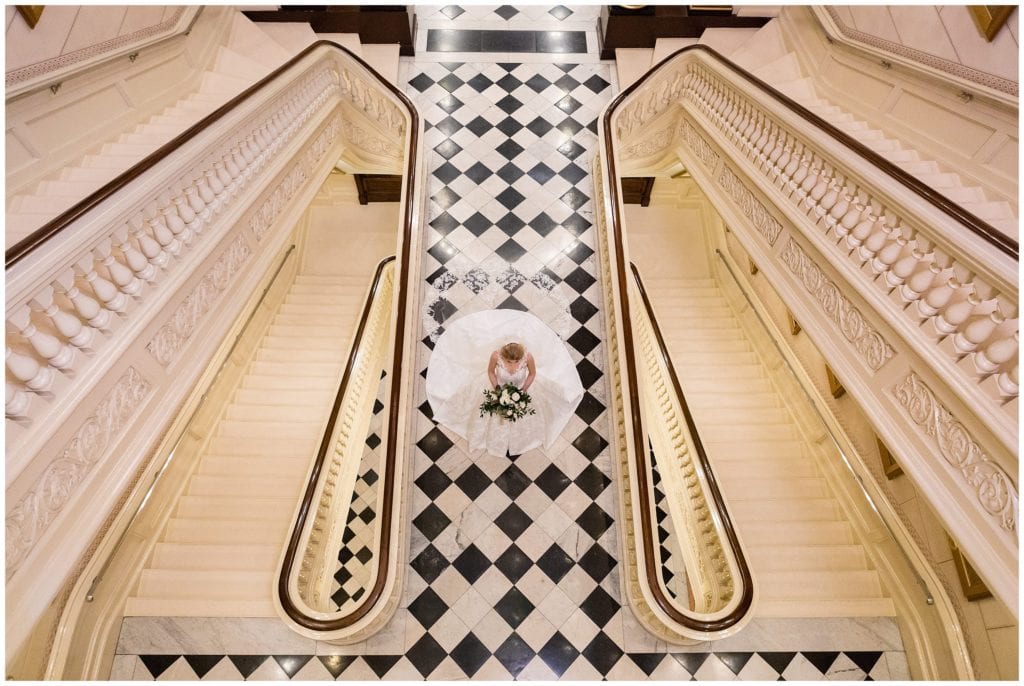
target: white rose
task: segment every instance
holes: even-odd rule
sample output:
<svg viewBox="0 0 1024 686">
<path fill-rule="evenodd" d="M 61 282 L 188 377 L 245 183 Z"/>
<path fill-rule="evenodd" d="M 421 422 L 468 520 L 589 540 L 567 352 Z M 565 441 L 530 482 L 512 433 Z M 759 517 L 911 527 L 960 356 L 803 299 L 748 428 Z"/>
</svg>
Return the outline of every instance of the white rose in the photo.
<svg viewBox="0 0 1024 686">
<path fill-rule="evenodd" d="M 512 399 L 515 401 L 519 401 L 521 396 L 520 395 L 518 392 L 512 394 Z"/>
<path fill-rule="evenodd" d="M 503 392 L 500 397 L 500 402 L 503 404 L 507 405 L 509 402 L 509 397 L 507 393 Z"/>
</svg>

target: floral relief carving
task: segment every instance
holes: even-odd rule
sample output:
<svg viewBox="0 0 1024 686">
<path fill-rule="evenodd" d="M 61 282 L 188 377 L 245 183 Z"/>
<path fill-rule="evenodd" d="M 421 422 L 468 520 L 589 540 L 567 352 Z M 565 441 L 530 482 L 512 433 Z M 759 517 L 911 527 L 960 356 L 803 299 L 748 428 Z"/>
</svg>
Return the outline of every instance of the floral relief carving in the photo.
<svg viewBox="0 0 1024 686">
<path fill-rule="evenodd" d="M 191 337 L 200 321 L 213 307 L 230 284 L 231 280 L 253 253 L 241 234 L 230 245 L 222 254 L 194 289 L 179 305 L 166 324 L 158 331 L 147 345 L 147 349 L 156 360 L 163 366 L 169 365 L 183 346 Z"/>
<path fill-rule="evenodd" d="M 894 387 L 892 393 L 914 423 L 923 428 L 925 434 L 934 440 L 942 456 L 950 466 L 957 470 L 964 482 L 974 490 L 979 504 L 990 514 L 998 518 L 1001 528 L 1015 533 L 1018 514 L 1018 495 L 1016 487 L 1009 475 L 990 459 L 968 431 L 937 398 L 916 373 L 911 372 L 906 378 Z"/>
<path fill-rule="evenodd" d="M 870 369 L 876 371 L 880 368 L 894 355 L 894 351 L 881 334 L 871 326 L 856 307 L 842 294 L 840 288 L 823 273 L 820 269 L 791 238 L 781 256 L 782 262 L 798 277 L 805 288 L 813 297 L 847 340 L 852 343 Z"/>
<path fill-rule="evenodd" d="M 250 226 L 257 240 L 261 241 L 285 206 L 309 178 L 315 165 L 321 160 L 337 137 L 341 126 L 341 115 L 335 115 L 316 138 L 300 155 L 289 171 L 270 195 L 253 214 L 250 220 Z"/>
<path fill-rule="evenodd" d="M 683 121 L 679 128 L 679 133 L 681 137 L 694 154 L 710 171 L 716 167 L 719 160 L 719 156 L 712 146 L 699 134 L 689 122 Z"/>
<path fill-rule="evenodd" d="M 346 139 L 349 144 L 362 149 L 372 154 L 388 156 L 394 158 L 401 158 L 402 154 L 401 147 L 390 141 L 384 139 L 346 119 L 343 125 Z"/>
<path fill-rule="evenodd" d="M 622 157 L 624 159 L 641 158 L 649 156 L 661 151 L 667 148 L 671 142 L 673 137 L 673 127 L 669 126 L 655 133 L 651 136 L 626 148 L 623 152 Z"/>
<path fill-rule="evenodd" d="M 761 202 L 756 199 L 753 194 L 732 171 L 726 164 L 718 175 L 718 182 L 742 212 L 753 224 L 755 228 L 769 244 L 773 246 L 782 229 L 781 223 L 772 216 Z"/>
<path fill-rule="evenodd" d="M 6 578 L 9 580 L 78 488 L 108 447 L 116 441 L 122 428 L 126 426 L 152 388 L 151 383 L 134 368 L 129 367 L 87 420 L 82 425 L 57 458 L 50 463 L 32 489 L 8 512 L 6 522 Z"/>
</svg>

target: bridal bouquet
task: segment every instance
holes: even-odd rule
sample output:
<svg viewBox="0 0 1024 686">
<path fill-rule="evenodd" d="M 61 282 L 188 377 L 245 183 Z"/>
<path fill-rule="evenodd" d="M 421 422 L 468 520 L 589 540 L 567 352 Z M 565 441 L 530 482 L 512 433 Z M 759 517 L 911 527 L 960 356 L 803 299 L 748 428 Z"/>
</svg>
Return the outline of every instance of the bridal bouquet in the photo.
<svg viewBox="0 0 1024 686">
<path fill-rule="evenodd" d="M 484 390 L 484 401 L 480 406 L 480 416 L 482 417 L 486 414 L 495 415 L 502 419 L 506 419 L 513 422 L 527 415 L 537 414 L 535 409 L 531 407 L 532 398 L 525 392 L 512 384 L 506 384 L 492 390 L 488 389 Z"/>
</svg>

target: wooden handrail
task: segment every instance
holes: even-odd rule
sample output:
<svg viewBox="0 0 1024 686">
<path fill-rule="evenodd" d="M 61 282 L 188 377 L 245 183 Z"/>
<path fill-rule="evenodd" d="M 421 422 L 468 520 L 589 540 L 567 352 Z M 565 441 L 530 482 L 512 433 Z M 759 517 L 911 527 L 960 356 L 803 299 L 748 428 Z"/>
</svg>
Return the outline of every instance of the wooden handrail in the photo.
<svg viewBox="0 0 1024 686">
<path fill-rule="evenodd" d="M 781 104 L 808 123 L 821 130 L 866 160 L 932 206 L 955 219 L 972 233 L 1007 255 L 1019 260 L 1019 243 L 1001 232 L 993 226 L 887 160 L 877 153 L 781 92 L 723 56 L 714 49 L 702 44 L 696 44 L 681 48 L 667 56 L 619 94 L 606 109 L 606 116 L 612 115 L 626 99 L 668 62 L 689 51 L 701 52 L 710 55 L 741 78 L 762 91 L 771 99 Z"/>
<path fill-rule="evenodd" d="M 678 400 L 692 441 L 691 446 L 702 471 L 715 509 L 721 516 L 722 529 L 729 543 L 739 572 L 739 581 L 742 588 L 740 599 L 732 612 L 717 622 L 702 622 L 702 631 L 717 631 L 733 625 L 746 615 L 753 601 L 753 585 L 751 573 L 706 452 L 681 386 L 649 298 L 636 265 L 630 262 L 631 271 L 654 334 L 661 357 L 666 367 L 675 396 Z M 651 501 L 646 478 L 639 478 L 637 486 L 642 505 L 641 517 L 645 550 L 649 538 L 653 549 L 653 538 L 649 535 L 652 528 L 649 505 Z M 639 453 L 645 457 L 637 464 L 640 474 L 646 473 L 646 453 Z M 648 565 L 648 569 L 653 573 L 654 565 Z M 655 595 L 662 593 L 659 588 Z"/>
<path fill-rule="evenodd" d="M 139 177 L 274 81 L 317 48 L 331 46 L 343 52 L 369 71 L 382 85 L 386 86 L 404 102 L 412 106 L 402 93 L 359 57 L 344 47 L 332 41 L 321 40 L 311 44 L 265 77 L 248 88 L 122 173 L 106 184 L 15 244 L 5 251 L 5 266 L 9 269 L 57 235 L 69 225 Z"/>
<path fill-rule="evenodd" d="M 401 386 L 400 377 L 392 377 L 391 390 L 391 407 L 383 477 L 384 491 L 382 499 L 380 553 L 374 584 L 364 598 L 363 602 L 347 615 L 327 620 L 308 616 L 294 601 L 289 590 L 289 581 L 298 558 L 302 534 L 310 513 L 320 477 L 328 454 L 333 446 L 335 430 L 342 405 L 354 367 L 370 312 L 380 290 L 384 268 L 396 259 L 394 255 L 379 262 L 374 275 L 372 285 L 365 301 L 345 369 L 335 397 L 331 412 L 303 497 L 290 537 L 278 580 L 277 590 L 281 606 L 291 619 L 303 627 L 318 631 L 331 631 L 349 626 L 366 615 L 379 599 L 386 582 L 386 573 L 390 556 L 391 507 L 394 493 L 394 462 L 396 444 L 391 416 L 397 416 L 395 398 Z M 400 327 L 392 327 L 397 340 L 401 342 Z"/>
<path fill-rule="evenodd" d="M 625 262 L 621 257 L 625 254 L 612 127 L 612 119 L 624 99 L 640 84 L 632 84 L 609 105 L 602 116 L 609 196 L 610 220 L 614 249 L 608 259 L 614 259 L 614 267 L 620 287 L 618 291 L 618 305 L 622 320 L 622 339 L 626 357 L 625 364 L 632 432 L 631 440 L 638 473 L 642 476 L 647 472 L 642 410 L 640 405 L 635 348 L 633 339 Z M 752 601 L 753 591 L 749 569 L 740 573 L 744 586 L 739 602 L 729 614 L 712 620 L 705 620 L 682 613 L 660 588 L 656 567 L 653 563 L 655 549 L 650 518 L 652 497 L 647 487 L 646 478 L 639 478 L 636 490 L 640 501 L 641 537 L 646 565 L 643 572 L 649 590 L 656 604 L 670 619 L 687 628 L 705 633 L 711 633 L 725 630 L 739 623 L 749 610 Z M 739 549 L 736 536 L 730 522 L 727 536 L 738 566 L 745 559 Z M 714 492 L 717 504 L 721 501 L 716 486 Z M 688 417 L 691 435 L 697 434 Z"/>
<path fill-rule="evenodd" d="M 377 77 L 407 108 L 410 118 L 408 126 L 409 138 L 401 249 L 395 280 L 397 311 L 392 329 L 394 340 L 392 360 L 387 438 L 382 479 L 380 556 L 373 585 L 356 608 L 344 616 L 328 619 L 307 616 L 290 597 L 288 581 L 294 570 L 302 531 L 310 510 L 318 477 L 330 445 L 338 415 L 369 313 L 369 307 L 379 287 L 380 275 L 389 258 L 378 266 L 373 285 L 362 314 L 353 345 L 309 483 L 285 553 L 277 586 L 277 594 L 283 610 L 296 624 L 315 631 L 332 631 L 350 626 L 368 614 L 380 598 L 386 584 L 390 556 L 393 502 L 395 494 L 395 470 L 398 448 L 398 428 L 404 360 L 404 337 L 408 292 L 405 276 L 409 273 L 417 181 L 419 114 L 412 102 L 396 87 L 373 72 Z"/>
</svg>

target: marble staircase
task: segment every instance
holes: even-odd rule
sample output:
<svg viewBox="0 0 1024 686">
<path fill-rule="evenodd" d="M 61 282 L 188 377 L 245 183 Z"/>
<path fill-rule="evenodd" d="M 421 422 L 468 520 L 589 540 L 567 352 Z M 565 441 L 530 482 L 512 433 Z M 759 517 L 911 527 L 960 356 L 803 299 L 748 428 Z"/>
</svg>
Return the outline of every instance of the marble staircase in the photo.
<svg viewBox="0 0 1024 686">
<path fill-rule="evenodd" d="M 257 24 L 235 11 L 223 44 L 217 47 L 215 61 L 202 75 L 197 89 L 144 120 L 123 131 L 112 131 L 107 139 L 97 143 L 77 160 L 49 174 L 33 186 L 21 189 L 7 198 L 5 245 L 9 248 L 112 180 L 281 65 L 310 44 L 321 39 L 334 40 L 364 59 L 386 79 L 393 83 L 397 81 L 399 45 L 361 45 L 357 34 L 315 34 L 308 24 Z"/>
<path fill-rule="evenodd" d="M 228 402 L 140 578 L 139 584 L 127 601 L 125 616 L 276 617 L 272 601 L 275 566 L 291 527 L 296 502 L 304 486 L 309 464 L 317 449 L 369 283 L 369 276 L 357 272 L 342 276 L 299 275 L 274 318 L 237 389 Z"/>
<path fill-rule="evenodd" d="M 1018 220 L 1012 206 L 1003 200 L 991 200 L 982 188 L 969 185 L 953 170 L 947 168 L 939 161 L 928 159 L 898 139 L 891 137 L 871 123 L 861 120 L 818 94 L 812 79 L 802 73 L 796 55 L 786 47 L 778 20 L 773 20 L 760 29 L 706 29 L 700 39 L 659 39 L 654 49 L 629 49 L 616 58 L 620 89 L 624 89 L 643 75 L 646 71 L 676 50 L 696 42 L 709 46 L 881 156 L 1010 237 L 1017 238 Z"/>
<path fill-rule="evenodd" d="M 894 607 L 830 487 L 816 467 L 809 443 L 801 435 L 787 409 L 787 402 L 772 381 L 771 372 L 761 360 L 713 279 L 682 278 L 658 272 L 660 276 L 643 278 L 681 384 L 747 555 L 759 592 L 754 617 L 894 617 Z"/>
</svg>

